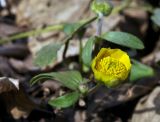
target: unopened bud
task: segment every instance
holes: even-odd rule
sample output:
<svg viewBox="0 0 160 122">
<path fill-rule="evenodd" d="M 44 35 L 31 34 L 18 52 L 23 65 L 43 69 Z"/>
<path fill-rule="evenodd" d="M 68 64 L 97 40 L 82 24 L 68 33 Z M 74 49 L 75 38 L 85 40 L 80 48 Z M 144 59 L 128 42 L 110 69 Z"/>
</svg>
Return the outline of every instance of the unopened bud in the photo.
<svg viewBox="0 0 160 122">
<path fill-rule="evenodd" d="M 107 0 L 94 0 L 91 5 L 91 6 L 92 12 L 93 10 L 96 14 L 100 15 L 107 16 L 111 13 L 113 7 L 112 6 Z"/>
</svg>

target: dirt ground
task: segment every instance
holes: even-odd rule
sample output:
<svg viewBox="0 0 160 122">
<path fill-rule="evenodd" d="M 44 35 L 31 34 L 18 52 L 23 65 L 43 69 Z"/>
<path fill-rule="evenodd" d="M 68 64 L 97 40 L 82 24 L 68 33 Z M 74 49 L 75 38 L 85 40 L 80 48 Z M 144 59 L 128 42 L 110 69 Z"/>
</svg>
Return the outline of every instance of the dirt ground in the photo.
<svg viewBox="0 0 160 122">
<path fill-rule="evenodd" d="M 39 67 L 34 64 L 34 59 L 37 51 L 45 45 L 52 43 L 62 42 L 66 36 L 61 30 L 59 25 L 56 30 L 52 31 L 45 30 L 41 33 L 35 30 L 44 29 L 50 26 L 63 24 L 66 23 L 72 23 L 93 17 L 94 15 L 90 8 L 91 0 L 0 0 L 0 122 L 160 122 L 160 59 L 160 26 L 156 26 L 151 18 L 155 9 L 160 7 L 160 3 L 159 0 L 132 0 L 131 4 L 116 13 L 104 18 L 102 29 L 102 32 L 106 32 L 116 30 L 130 33 L 136 36 L 142 40 L 145 46 L 144 50 L 136 50 L 118 46 L 119 45 L 110 44 L 111 47 L 117 47 L 129 52 L 132 58 L 136 59 L 154 69 L 155 75 L 151 77 L 145 77 L 132 82 L 127 82 L 120 86 L 115 88 L 100 87 L 97 91 L 78 101 L 74 106 L 63 109 L 56 109 L 48 104 L 48 100 L 51 98 L 55 98 L 58 94 L 62 94 L 69 90 L 54 80 L 46 80 L 31 86 L 29 82 L 34 76 L 43 73 L 55 71 L 63 71 L 67 69 L 78 69 L 79 67 L 78 59 L 79 49 L 79 42 L 77 37 L 74 37 L 71 41 L 64 61 L 62 58 L 63 48 L 58 53 L 57 61 L 46 67 L 42 68 Z M 87 28 L 83 39 L 84 44 L 88 38 L 96 33 L 96 22 L 92 22 Z M 115 7 L 119 6 L 124 0 L 109 0 L 113 5 Z M 14 35 L 26 33 L 24 32 L 32 32 L 25 35 L 27 36 L 14 36 Z M 88 76 L 87 72 L 82 75 Z M 88 85 L 93 86 L 93 82 Z M 104 46 L 106 42 L 101 45 Z"/>
</svg>

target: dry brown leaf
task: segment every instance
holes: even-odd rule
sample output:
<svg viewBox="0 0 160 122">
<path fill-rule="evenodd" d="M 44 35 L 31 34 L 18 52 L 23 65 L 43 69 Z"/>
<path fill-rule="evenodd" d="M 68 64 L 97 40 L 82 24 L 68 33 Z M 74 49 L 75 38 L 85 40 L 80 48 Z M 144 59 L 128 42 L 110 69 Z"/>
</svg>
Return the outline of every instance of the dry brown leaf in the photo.
<svg viewBox="0 0 160 122">
<path fill-rule="evenodd" d="M 0 93 L 12 91 L 13 90 L 14 91 L 19 90 L 19 80 L 17 79 L 10 78 L 4 77 L 0 77 Z"/>
<path fill-rule="evenodd" d="M 132 121 L 130 122 L 159 122 L 160 120 L 160 87 L 156 87 L 158 88 L 155 88 L 149 96 L 146 96 L 142 98 L 141 99 L 135 109 L 134 113 L 132 117 Z"/>
<path fill-rule="evenodd" d="M 7 111 L 10 112 L 15 119 L 19 119 L 19 118 L 28 116 L 31 111 L 36 107 L 36 104 L 32 101 L 24 90 L 23 86 L 21 84 L 19 87 L 19 90 L 17 91 L 12 90 L 7 92 L 4 92 L 0 94 L 1 98 L 5 104 Z"/>
<path fill-rule="evenodd" d="M 22 0 L 19 4 L 17 11 L 17 15 L 16 16 L 17 20 L 16 20 L 18 25 L 28 25 L 34 27 L 38 27 L 44 25 L 53 24 L 57 23 L 66 22 L 67 20 L 72 21 L 73 21 L 81 16 L 80 10 L 85 9 L 84 5 L 85 6 L 87 6 L 89 1 L 83 0 L 70 0 L 66 2 L 66 0 L 60 0 L 62 1 L 56 0 L 26 0 Z M 78 15 L 77 13 L 78 11 Z M 75 15 L 77 16 L 74 16 Z"/>
<path fill-rule="evenodd" d="M 20 83 L 18 79 L 9 78 L 5 77 L 0 77 L 0 95 L 1 99 L 6 105 L 7 110 L 12 114 L 15 119 L 18 119 L 22 117 L 25 117 L 34 109 L 35 105 L 30 99 L 27 94 L 24 90 L 22 86 L 21 87 Z"/>
</svg>

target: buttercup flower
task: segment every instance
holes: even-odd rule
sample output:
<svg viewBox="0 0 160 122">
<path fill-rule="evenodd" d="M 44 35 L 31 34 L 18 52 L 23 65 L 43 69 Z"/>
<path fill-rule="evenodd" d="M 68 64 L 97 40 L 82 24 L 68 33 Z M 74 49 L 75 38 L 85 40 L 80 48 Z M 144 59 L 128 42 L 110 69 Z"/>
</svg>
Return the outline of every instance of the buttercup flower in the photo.
<svg viewBox="0 0 160 122">
<path fill-rule="evenodd" d="M 107 86 L 109 87 L 113 87 L 118 85 L 122 83 L 128 76 L 129 72 L 131 68 L 130 58 L 129 57 L 126 52 L 122 51 L 123 50 L 118 49 L 102 48 L 98 54 L 93 60 L 91 66 L 94 73 L 95 79 L 102 82 Z"/>
</svg>

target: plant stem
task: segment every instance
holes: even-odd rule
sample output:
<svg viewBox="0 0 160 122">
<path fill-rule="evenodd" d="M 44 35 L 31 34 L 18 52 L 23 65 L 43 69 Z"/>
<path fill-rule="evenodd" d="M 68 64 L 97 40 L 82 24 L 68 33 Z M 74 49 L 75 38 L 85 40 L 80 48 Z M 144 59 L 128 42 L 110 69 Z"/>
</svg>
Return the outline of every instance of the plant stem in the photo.
<svg viewBox="0 0 160 122">
<path fill-rule="evenodd" d="M 14 40 L 27 37 L 29 36 L 38 35 L 39 34 L 48 32 L 56 30 L 62 30 L 63 29 L 63 25 L 52 25 L 54 26 L 49 26 L 45 28 L 37 29 L 25 32 L 19 33 L 15 35 L 13 35 L 9 37 L 0 39 L 0 44 L 3 44 L 11 41 Z"/>
<path fill-rule="evenodd" d="M 99 36 L 101 35 L 102 31 L 103 19 L 103 14 L 100 13 L 98 19 L 97 26 L 97 30 L 96 35 Z"/>
<path fill-rule="evenodd" d="M 85 26 L 97 19 L 97 15 L 96 17 L 94 17 L 90 19 L 83 24 L 76 30 L 64 40 L 65 47 L 64 50 L 63 55 L 63 59 L 65 59 L 66 53 L 69 45 L 69 41 L 83 28 Z"/>
<path fill-rule="evenodd" d="M 87 94 L 92 94 L 101 86 L 103 85 L 101 83 L 97 83 L 96 86 L 95 86 L 89 90 Z"/>
<path fill-rule="evenodd" d="M 101 13 L 99 13 L 97 25 L 96 36 L 100 36 L 102 32 L 103 20 L 103 14 Z M 95 45 L 95 49 L 94 53 L 96 54 L 99 50 L 99 49 L 101 46 L 101 42 L 97 40 Z"/>
<path fill-rule="evenodd" d="M 79 42 L 79 58 L 80 68 L 81 72 L 83 68 L 81 67 L 83 67 L 82 56 L 82 52 L 83 48 L 82 43 L 82 39 L 80 37 Z"/>
</svg>

